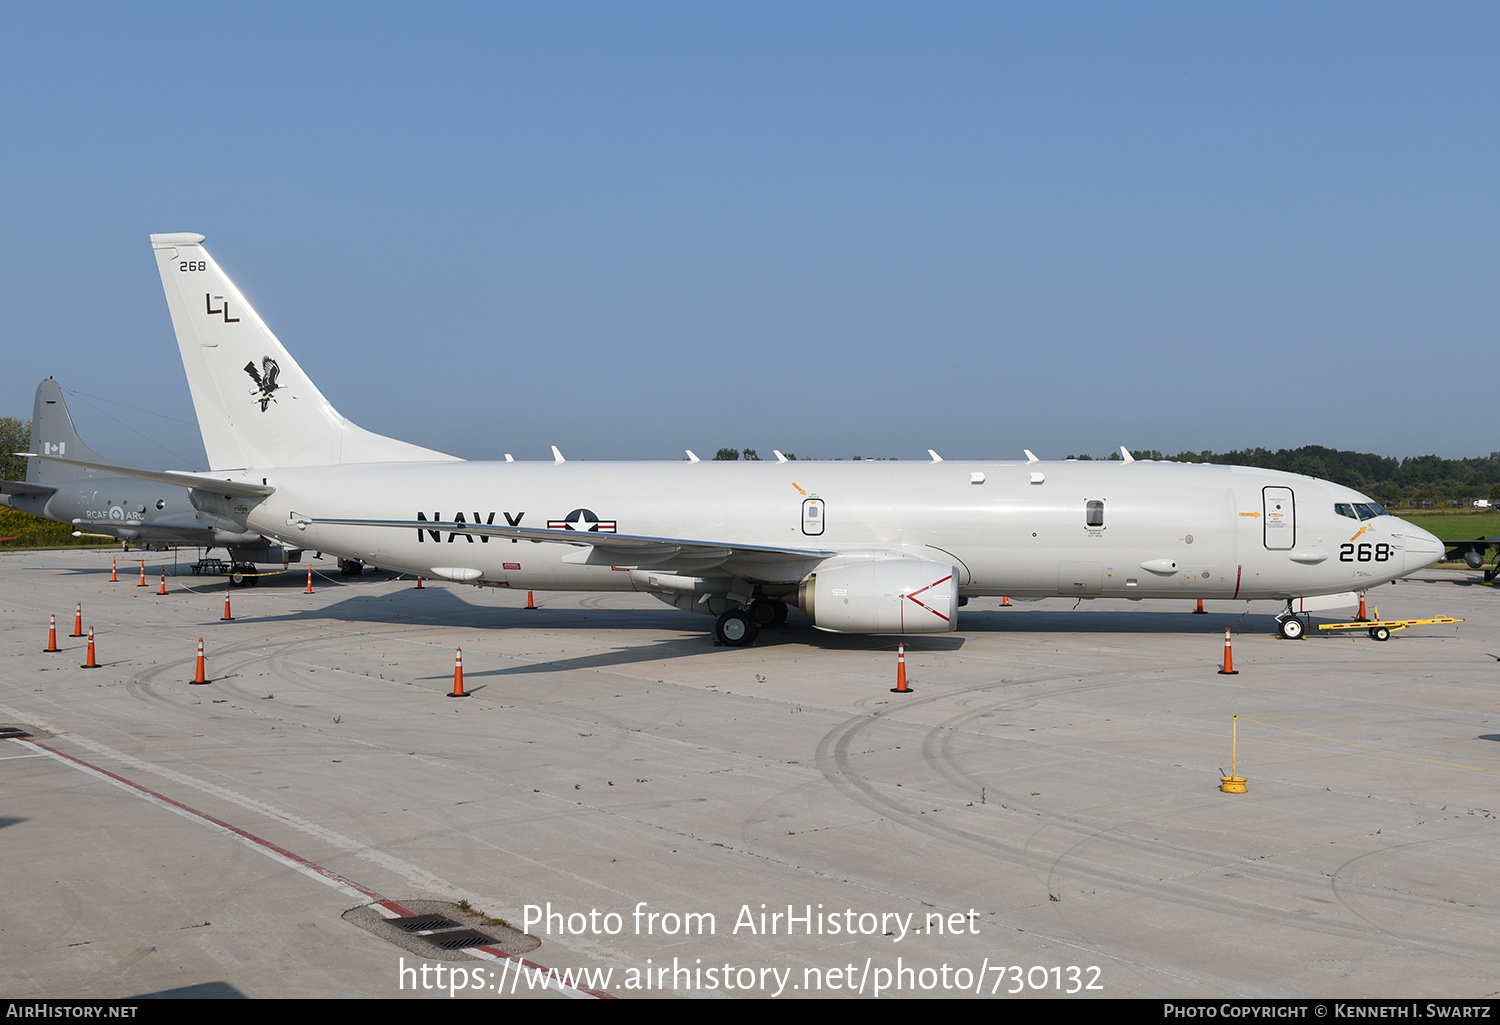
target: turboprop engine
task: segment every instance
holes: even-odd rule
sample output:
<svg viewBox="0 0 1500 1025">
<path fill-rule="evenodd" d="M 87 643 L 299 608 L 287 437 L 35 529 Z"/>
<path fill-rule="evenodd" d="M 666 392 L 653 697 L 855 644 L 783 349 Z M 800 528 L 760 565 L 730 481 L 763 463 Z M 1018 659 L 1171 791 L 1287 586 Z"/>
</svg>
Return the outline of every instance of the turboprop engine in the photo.
<svg viewBox="0 0 1500 1025">
<path fill-rule="evenodd" d="M 955 631 L 958 605 L 958 574 L 955 567 L 925 560 L 889 558 L 839 565 L 814 572 L 801 583 L 797 603 L 818 629 L 848 633 L 891 633 L 922 634 Z"/>
</svg>

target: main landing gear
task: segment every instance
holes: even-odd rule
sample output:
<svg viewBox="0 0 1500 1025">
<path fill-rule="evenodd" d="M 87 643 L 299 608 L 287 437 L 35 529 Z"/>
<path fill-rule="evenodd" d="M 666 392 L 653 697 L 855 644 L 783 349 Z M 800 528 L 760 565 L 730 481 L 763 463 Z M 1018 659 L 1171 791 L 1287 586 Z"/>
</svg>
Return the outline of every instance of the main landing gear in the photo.
<svg viewBox="0 0 1500 1025">
<path fill-rule="evenodd" d="M 736 608 L 727 611 L 719 616 L 716 622 L 715 633 L 719 642 L 726 646 L 747 646 L 753 643 L 759 631 L 759 626 L 748 610 Z"/>
<path fill-rule="evenodd" d="M 753 643 L 761 628 L 775 628 L 784 624 L 788 615 L 788 606 L 783 602 L 764 598 L 760 598 L 751 603 L 748 608 L 733 608 L 721 614 L 716 621 L 715 632 L 718 643 L 727 646 L 747 646 Z"/>
<path fill-rule="evenodd" d="M 231 567 L 229 573 L 229 581 L 232 586 L 239 588 L 259 585 L 259 575 L 255 566 L 250 564 L 236 564 Z"/>
</svg>

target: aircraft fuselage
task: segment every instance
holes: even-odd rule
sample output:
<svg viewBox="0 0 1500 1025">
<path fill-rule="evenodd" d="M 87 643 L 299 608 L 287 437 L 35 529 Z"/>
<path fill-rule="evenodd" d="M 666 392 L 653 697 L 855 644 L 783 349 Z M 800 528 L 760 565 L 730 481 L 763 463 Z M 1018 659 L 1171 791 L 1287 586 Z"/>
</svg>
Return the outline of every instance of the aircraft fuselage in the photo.
<svg viewBox="0 0 1500 1025">
<path fill-rule="evenodd" d="M 957 567 L 961 595 L 1275 599 L 1362 590 L 1429 564 L 1442 550 L 1436 537 L 1391 515 L 1360 520 L 1336 513 L 1336 505 L 1370 501 L 1348 488 L 1304 476 L 1241 467 L 1150 462 L 1086 461 L 1021 463 L 795 461 L 784 463 L 457 463 L 359 464 L 274 470 L 275 494 L 247 512 L 250 527 L 290 542 L 401 571 L 523 589 L 646 590 L 625 556 L 603 564 L 583 564 L 579 548 L 441 529 L 291 523 L 298 516 L 496 524 L 594 534 L 629 534 L 832 551 L 854 557 L 864 552 L 901 554 Z M 793 585 L 827 559 L 737 554 L 717 572 L 756 578 L 767 593 L 780 584 Z"/>
</svg>

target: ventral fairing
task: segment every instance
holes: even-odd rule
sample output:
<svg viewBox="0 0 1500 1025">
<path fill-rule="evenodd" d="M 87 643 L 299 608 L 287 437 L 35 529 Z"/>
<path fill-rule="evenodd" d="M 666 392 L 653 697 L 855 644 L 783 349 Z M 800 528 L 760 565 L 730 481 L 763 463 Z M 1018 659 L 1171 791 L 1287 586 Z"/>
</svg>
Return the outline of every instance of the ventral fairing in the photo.
<svg viewBox="0 0 1500 1025">
<path fill-rule="evenodd" d="M 974 596 L 1277 600 L 1291 613 L 1354 604 L 1354 593 L 1429 565 L 1444 553 L 1435 536 L 1383 511 L 1366 496 L 1328 481 L 1262 469 L 1135 460 L 1101 461 L 896 462 L 470 462 L 365 431 L 339 415 L 193 234 L 159 234 L 151 239 L 212 470 L 196 482 L 184 482 L 219 525 L 420 575 L 476 585 L 535 590 L 642 591 L 682 610 L 712 615 L 720 642 L 745 645 L 796 606 L 820 629 L 846 633 L 921 634 L 958 630 L 962 604 Z"/>
</svg>

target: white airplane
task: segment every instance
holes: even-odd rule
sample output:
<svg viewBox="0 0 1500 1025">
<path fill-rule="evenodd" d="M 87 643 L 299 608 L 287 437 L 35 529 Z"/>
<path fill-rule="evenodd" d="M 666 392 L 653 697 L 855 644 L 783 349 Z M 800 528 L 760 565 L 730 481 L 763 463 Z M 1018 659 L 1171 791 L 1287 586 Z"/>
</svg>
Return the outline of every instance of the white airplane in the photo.
<svg viewBox="0 0 1500 1025">
<path fill-rule="evenodd" d="M 721 643 L 744 646 L 796 606 L 820 629 L 846 633 L 923 634 L 955 631 L 960 607 L 975 596 L 1277 600 L 1283 635 L 1301 636 L 1299 613 L 1352 606 L 1357 592 L 1427 566 L 1443 556 L 1442 542 L 1349 488 L 1304 476 L 1249 468 L 1136 460 L 1025 462 L 851 462 L 833 461 L 614 463 L 540 462 L 472 462 L 367 432 L 339 415 L 202 246 L 204 236 L 179 232 L 151 237 L 212 473 L 142 475 L 188 487 L 201 519 L 224 530 L 255 531 L 298 546 L 452 582 L 533 590 L 642 591 L 678 608 L 713 615 Z"/>
</svg>

